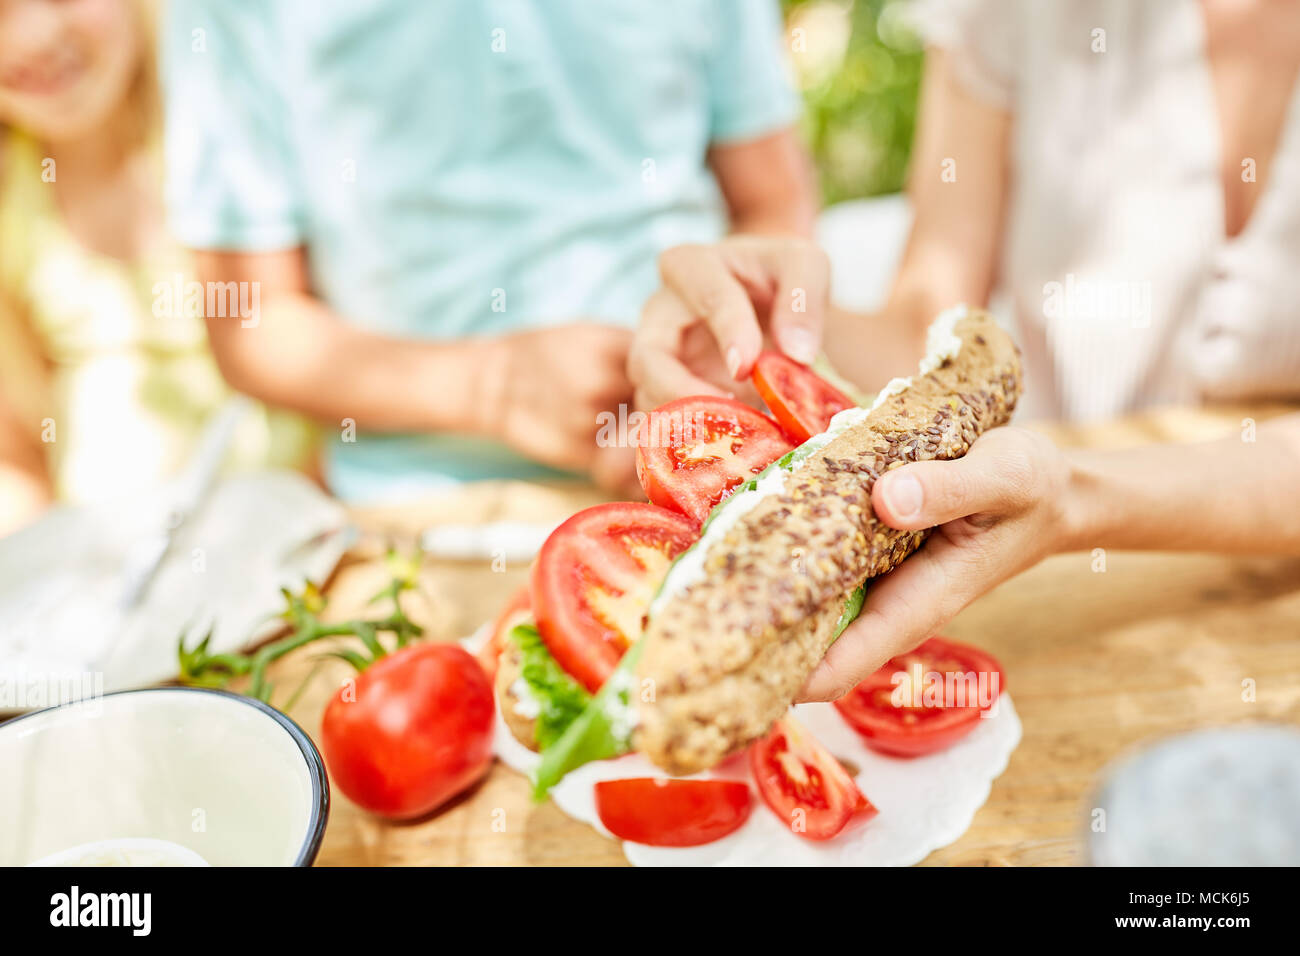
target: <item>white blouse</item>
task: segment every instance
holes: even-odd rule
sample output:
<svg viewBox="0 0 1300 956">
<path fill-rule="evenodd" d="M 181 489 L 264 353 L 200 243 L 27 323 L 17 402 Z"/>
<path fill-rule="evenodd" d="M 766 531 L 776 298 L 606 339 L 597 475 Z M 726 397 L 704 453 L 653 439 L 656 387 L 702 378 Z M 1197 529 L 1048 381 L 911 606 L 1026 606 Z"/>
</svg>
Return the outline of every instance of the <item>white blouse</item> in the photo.
<svg viewBox="0 0 1300 956">
<path fill-rule="evenodd" d="M 1087 421 L 1155 404 L 1270 397 L 1300 397 L 1300 90 L 1294 91 L 1267 180 L 1242 233 L 1225 237 L 1217 108 L 1206 53 L 1204 21 L 1197 0 L 937 0 L 920 4 L 913 12 L 928 43 L 950 51 L 959 77 L 972 93 L 1014 112 L 1010 189 L 999 282 L 1026 358 L 1026 412 L 1033 415 Z"/>
</svg>

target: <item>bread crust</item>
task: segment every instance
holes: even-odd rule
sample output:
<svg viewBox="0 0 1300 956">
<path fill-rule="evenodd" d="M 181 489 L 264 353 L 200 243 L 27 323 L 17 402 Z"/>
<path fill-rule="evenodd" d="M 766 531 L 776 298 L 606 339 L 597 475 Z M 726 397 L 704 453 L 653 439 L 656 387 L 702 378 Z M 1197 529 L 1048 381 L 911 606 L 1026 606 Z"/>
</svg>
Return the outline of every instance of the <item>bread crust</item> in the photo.
<svg viewBox="0 0 1300 956">
<path fill-rule="evenodd" d="M 779 493 L 764 499 L 736 522 L 705 556 L 703 577 L 657 610 L 647 625 L 638 673 L 643 688 L 652 688 L 654 700 L 638 704 L 637 748 L 671 774 L 685 774 L 707 769 L 764 734 L 783 715 L 830 645 L 845 597 L 866 580 L 887 572 L 916 550 L 929 532 L 895 531 L 876 520 L 870 500 L 872 486 L 881 473 L 907 462 L 962 457 L 980 434 L 1009 420 L 1022 387 L 1018 348 L 988 313 L 972 310 L 953 325 L 962 348 L 935 370 L 915 376 L 907 389 L 886 399 L 866 417 L 802 464 Z"/>
<path fill-rule="evenodd" d="M 524 746 L 533 751 L 539 751 L 536 733 L 536 718 L 521 713 L 520 702 L 516 691 L 517 683 L 522 677 L 522 653 L 513 640 L 507 639 L 499 659 L 495 683 L 498 706 L 503 720 L 515 738 Z"/>
</svg>

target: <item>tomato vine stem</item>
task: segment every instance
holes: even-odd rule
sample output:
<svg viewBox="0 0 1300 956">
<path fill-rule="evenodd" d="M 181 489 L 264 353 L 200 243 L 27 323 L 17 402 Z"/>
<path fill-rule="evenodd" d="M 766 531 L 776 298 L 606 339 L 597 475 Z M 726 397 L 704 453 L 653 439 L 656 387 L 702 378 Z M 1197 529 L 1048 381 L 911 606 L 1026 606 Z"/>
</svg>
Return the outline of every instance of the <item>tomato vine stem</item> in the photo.
<svg viewBox="0 0 1300 956">
<path fill-rule="evenodd" d="M 355 619 L 333 622 L 321 621 L 328 600 L 317 584 L 308 581 L 297 594 L 284 587 L 285 608 L 276 616 L 290 625 L 289 633 L 250 652 L 208 652 L 213 633 L 212 627 L 193 647 L 186 647 L 186 635 L 182 634 L 178 642 L 179 680 L 185 685 L 228 689 L 231 683 L 243 678 L 249 679 L 245 694 L 270 704 L 274 686 L 267 678 L 267 669 L 272 662 L 301 647 L 326 638 L 356 636 L 366 648 L 366 656 L 353 649 L 336 650 L 329 655 L 346 660 L 360 671 L 389 652 L 380 639 L 381 634 L 392 635 L 395 647 L 400 648 L 423 633 L 423 629 L 408 617 L 401 605 L 400 593 L 416 588 L 415 576 L 419 566 L 419 558 L 399 559 L 390 551 L 387 562 L 394 573 L 390 583 L 370 600 L 371 605 L 386 598 L 392 605 L 391 613 L 377 619 Z M 286 702 L 286 708 L 296 701 L 305 684 L 305 680 Z M 307 680 L 316 672 L 314 667 Z"/>
</svg>

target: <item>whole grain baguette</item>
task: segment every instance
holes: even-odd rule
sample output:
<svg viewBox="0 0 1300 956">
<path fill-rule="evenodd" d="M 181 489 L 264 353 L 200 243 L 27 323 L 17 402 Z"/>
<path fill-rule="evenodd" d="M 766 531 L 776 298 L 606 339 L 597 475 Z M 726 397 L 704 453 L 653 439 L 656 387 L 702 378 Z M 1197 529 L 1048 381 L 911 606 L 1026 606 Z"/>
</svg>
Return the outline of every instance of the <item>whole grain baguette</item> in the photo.
<svg viewBox="0 0 1300 956">
<path fill-rule="evenodd" d="M 702 577 L 658 608 L 647 623 L 638 670 L 641 689 L 636 744 L 655 764 L 676 775 L 709 768 L 763 734 L 782 716 L 830 645 L 845 597 L 865 580 L 890 571 L 921 545 L 928 532 L 895 531 L 877 521 L 869 497 L 878 475 L 905 462 L 962 457 L 982 431 L 1008 422 L 1021 389 L 1021 368 L 1017 346 L 986 312 L 971 310 L 951 327 L 962 343 L 956 355 L 883 400 L 864 420 L 842 433 L 792 473 L 779 493 L 760 501 L 708 549 Z"/>
</svg>

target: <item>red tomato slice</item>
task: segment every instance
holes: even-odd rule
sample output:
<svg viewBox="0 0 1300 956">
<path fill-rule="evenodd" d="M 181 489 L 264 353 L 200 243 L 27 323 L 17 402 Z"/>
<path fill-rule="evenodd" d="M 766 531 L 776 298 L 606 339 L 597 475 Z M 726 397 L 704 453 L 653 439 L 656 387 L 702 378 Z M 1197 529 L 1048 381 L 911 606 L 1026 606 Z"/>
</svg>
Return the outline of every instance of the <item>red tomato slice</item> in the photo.
<svg viewBox="0 0 1300 956">
<path fill-rule="evenodd" d="M 912 651 L 893 659 L 834 704 L 841 715 L 876 751 L 898 756 L 918 756 L 943 750 L 975 729 L 982 711 L 990 707 L 1006 684 L 1001 666 L 991 655 L 971 646 L 934 636 Z M 942 682 L 925 676 L 940 675 Z"/>
<path fill-rule="evenodd" d="M 646 503 L 609 503 L 579 511 L 553 531 L 538 553 L 531 577 L 531 601 L 540 636 L 561 667 L 593 693 L 604 683 L 630 644 L 640 636 L 645 612 L 671 561 L 694 542 L 697 532 L 689 520 L 674 512 Z"/>
<path fill-rule="evenodd" d="M 670 402 L 650 412 L 638 431 L 636 461 L 641 486 L 652 503 L 684 513 L 700 525 L 713 507 L 737 486 L 748 480 L 792 448 L 774 421 L 740 401 L 698 395 Z"/>
<path fill-rule="evenodd" d="M 776 722 L 767 736 L 753 745 L 750 750 L 751 769 L 763 799 L 775 814 L 796 833 L 813 840 L 827 840 L 842 832 L 853 818 L 863 821 L 876 815 L 876 811 L 841 764 L 791 716 L 787 716 Z"/>
<path fill-rule="evenodd" d="M 853 401 L 808 368 L 777 352 L 765 350 L 757 360 L 751 375 L 757 390 L 787 436 L 797 442 L 802 442 L 828 428 L 832 417 L 838 412 L 856 405 Z"/>
<path fill-rule="evenodd" d="M 748 784 L 740 781 L 718 780 L 671 780 L 660 778 L 635 778 L 600 782 L 594 786 L 596 809 L 604 826 L 618 838 L 648 845 L 680 847 L 709 843 L 732 833 L 745 823 L 750 814 L 752 802 Z"/>
<path fill-rule="evenodd" d="M 531 619 L 531 606 L 528 586 L 520 587 L 499 613 L 494 623 L 492 632 L 488 640 L 480 650 L 477 656 L 491 682 L 495 679 L 501 653 L 505 648 L 508 635 L 514 626 Z"/>
</svg>

